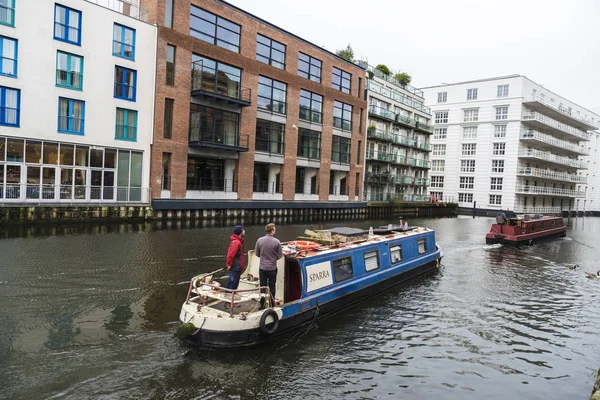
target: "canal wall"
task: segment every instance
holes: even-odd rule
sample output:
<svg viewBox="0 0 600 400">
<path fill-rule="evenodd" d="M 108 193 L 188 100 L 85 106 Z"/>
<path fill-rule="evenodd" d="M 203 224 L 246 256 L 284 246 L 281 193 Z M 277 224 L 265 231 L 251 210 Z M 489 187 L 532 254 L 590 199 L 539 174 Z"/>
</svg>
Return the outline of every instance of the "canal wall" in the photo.
<svg viewBox="0 0 600 400">
<path fill-rule="evenodd" d="M 600 400 L 600 369 L 599 369 L 596 375 L 596 379 L 592 391 L 590 398 L 590 400 Z"/>
</svg>

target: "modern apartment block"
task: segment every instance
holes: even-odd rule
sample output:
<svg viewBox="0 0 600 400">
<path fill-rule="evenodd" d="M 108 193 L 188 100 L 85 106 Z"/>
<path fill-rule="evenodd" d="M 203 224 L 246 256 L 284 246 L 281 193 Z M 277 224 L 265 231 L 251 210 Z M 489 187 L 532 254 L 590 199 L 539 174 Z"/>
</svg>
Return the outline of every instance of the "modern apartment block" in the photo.
<svg viewBox="0 0 600 400">
<path fill-rule="evenodd" d="M 144 21 L 145 15 L 136 7 L 116 0 L 108 1 L 59 0 L 9 0 L 0 2 L 0 50 L 2 58 L 0 74 L 0 203 L 95 203 L 148 202 L 149 190 L 150 145 L 152 137 L 156 36 L 156 28 Z"/>
<path fill-rule="evenodd" d="M 586 207 L 584 211 L 581 207 L 576 207 L 578 211 L 592 212 L 595 214 L 600 214 L 600 172 L 598 168 L 600 167 L 600 131 L 595 131 L 590 134 L 590 142 L 588 143 L 589 155 L 587 158 L 587 168 L 586 172 L 587 182 L 586 202 L 584 203 Z M 580 200 L 580 205 L 583 206 L 583 205 Z"/>
<path fill-rule="evenodd" d="M 434 117 L 434 125 L 431 179 L 430 190 L 435 197 L 458 201 L 459 206 L 495 210 L 513 210 L 519 213 L 558 213 L 562 211 L 583 211 L 588 208 L 586 197 L 587 183 L 590 131 L 596 129 L 600 121 L 599 116 L 520 75 L 505 76 L 432 87 L 423 89 L 427 105 L 431 107 Z"/>
<path fill-rule="evenodd" d="M 152 197 L 167 205 L 175 202 L 193 207 L 196 202 L 207 200 L 299 200 L 344 201 L 360 200 L 363 179 L 364 139 L 367 104 L 361 95 L 364 91 L 364 69 L 284 30 L 223 1 L 217 0 L 174 1 L 170 0 L 141 0 L 142 7 L 149 9 L 149 20 L 158 25 L 158 48 L 155 126 L 151 170 Z"/>
<path fill-rule="evenodd" d="M 429 138 L 434 131 L 430 123 L 431 114 L 429 108 L 424 105 L 423 92 L 408 85 L 402 85 L 393 78 L 370 66 L 366 66 L 367 74 L 368 118 L 364 201 L 385 201 L 397 196 L 404 201 L 429 201 L 427 189 L 429 185 L 428 172 L 431 167 L 429 156 L 431 149 Z"/>
</svg>

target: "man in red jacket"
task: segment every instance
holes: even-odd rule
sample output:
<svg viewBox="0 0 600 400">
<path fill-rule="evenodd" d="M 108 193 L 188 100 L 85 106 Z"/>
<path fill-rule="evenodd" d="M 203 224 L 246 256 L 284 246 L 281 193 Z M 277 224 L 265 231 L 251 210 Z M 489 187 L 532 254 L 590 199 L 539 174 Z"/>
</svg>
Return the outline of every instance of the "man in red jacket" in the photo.
<svg viewBox="0 0 600 400">
<path fill-rule="evenodd" d="M 233 233 L 230 238 L 231 242 L 228 249 L 226 260 L 227 269 L 229 272 L 229 280 L 227 284 L 228 289 L 236 290 L 238 287 L 241 274 L 243 272 L 245 263 L 244 254 L 244 241 L 245 231 L 244 227 L 240 225 L 236 225 L 233 229 Z"/>
</svg>

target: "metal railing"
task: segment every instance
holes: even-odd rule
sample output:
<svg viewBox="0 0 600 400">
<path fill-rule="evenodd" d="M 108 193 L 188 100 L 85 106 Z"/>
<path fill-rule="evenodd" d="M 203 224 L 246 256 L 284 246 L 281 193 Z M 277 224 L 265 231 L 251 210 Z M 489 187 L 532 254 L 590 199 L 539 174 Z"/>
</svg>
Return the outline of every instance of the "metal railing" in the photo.
<svg viewBox="0 0 600 400">
<path fill-rule="evenodd" d="M 390 201 L 393 195 L 388 193 L 385 194 L 381 193 L 373 193 L 367 192 L 363 194 L 363 201 Z"/>
<path fill-rule="evenodd" d="M 253 192 L 257 193 L 261 193 L 278 194 L 283 192 L 282 184 L 277 185 L 277 182 L 273 181 L 253 181 Z"/>
<path fill-rule="evenodd" d="M 202 60 L 192 62 L 191 79 L 192 85 L 191 92 L 199 91 L 205 94 L 213 94 L 231 99 L 239 100 L 246 103 L 251 103 L 251 89 L 241 86 L 240 82 L 226 79 L 228 75 L 212 69 L 204 69 Z"/>
<path fill-rule="evenodd" d="M 143 187 L 101 186 L 64 184 L 4 183 L 0 183 L 0 203 L 98 203 L 102 202 L 139 203 L 147 203 L 149 200 L 149 188 Z"/>
<path fill-rule="evenodd" d="M 305 120 L 313 123 L 322 124 L 322 112 L 315 111 L 302 106 L 300 106 L 299 117 L 300 120 Z"/>
<path fill-rule="evenodd" d="M 575 168 L 582 169 L 586 168 L 583 162 L 577 160 L 562 156 L 558 156 L 552 153 L 539 150 L 528 149 L 519 151 L 518 156 L 521 157 L 526 157 L 535 158 L 554 163 L 558 164 L 565 165 Z"/>
<path fill-rule="evenodd" d="M 432 151 L 432 146 L 424 142 L 421 142 L 396 133 L 373 129 L 369 129 L 367 132 L 367 137 L 370 138 L 377 139 L 394 143 L 409 147 L 423 150 L 428 151 Z"/>
<path fill-rule="evenodd" d="M 417 121 L 416 124 L 416 129 L 426 133 L 431 134 L 433 133 L 433 126 L 429 125 L 426 123 L 422 121 Z"/>
<path fill-rule="evenodd" d="M 430 108 L 425 106 L 421 103 L 414 100 L 393 89 L 387 88 L 371 80 L 367 80 L 367 89 L 373 92 L 385 97 L 413 108 L 417 110 L 427 114 L 431 114 Z"/>
<path fill-rule="evenodd" d="M 571 174 L 563 172 L 557 172 L 555 171 L 536 168 L 526 167 L 519 167 L 517 175 L 529 176 L 561 181 L 584 184 L 587 182 L 587 178 L 576 174 Z"/>
<path fill-rule="evenodd" d="M 148 10 L 137 5 L 121 0 L 86 0 L 96 4 L 136 19 L 146 22 L 148 21 Z"/>
<path fill-rule="evenodd" d="M 349 188 L 346 186 L 332 185 L 334 186 L 330 186 L 329 195 L 336 196 L 347 196 L 349 192 Z"/>
<path fill-rule="evenodd" d="M 233 179 L 220 179 L 212 178 L 192 177 L 187 179 L 187 190 L 209 191 L 212 192 L 237 192 L 237 181 Z"/>
<path fill-rule="evenodd" d="M 518 206 L 514 208 L 514 212 L 520 214 L 561 214 L 562 212 L 561 207 L 536 207 L 522 206 Z"/>
<path fill-rule="evenodd" d="M 578 153 L 584 155 L 589 155 L 589 153 L 584 147 L 568 141 L 564 140 L 558 139 L 550 135 L 545 134 L 535 130 L 529 129 L 531 130 L 522 130 L 520 134 L 520 138 L 526 140 L 536 140 L 553 146 L 559 148 Z"/>
<path fill-rule="evenodd" d="M 248 149 L 249 134 L 240 135 L 238 132 L 222 131 L 224 130 L 214 131 L 204 131 L 199 128 L 190 125 L 189 140 L 189 144 L 210 145 L 214 145 L 239 148 Z"/>
<path fill-rule="evenodd" d="M 301 183 L 296 183 L 295 188 L 295 194 L 312 195 L 318 195 L 319 193 L 319 189 L 318 185 L 314 185 Z"/>
<path fill-rule="evenodd" d="M 378 153 L 374 151 L 367 151 L 366 158 L 368 160 L 373 161 L 388 162 L 386 163 L 392 162 L 393 155 L 384 153 Z"/>
<path fill-rule="evenodd" d="M 363 61 L 358 61 L 358 65 L 364 68 L 369 72 L 371 72 L 377 77 L 393 84 L 397 86 L 402 89 L 414 94 L 422 98 L 424 98 L 423 92 L 420 90 L 410 85 L 403 85 L 395 79 L 390 75 L 385 75 L 380 71 L 367 63 Z"/>
<path fill-rule="evenodd" d="M 531 112 L 523 115 L 522 119 L 525 121 L 531 121 L 529 120 L 537 121 L 558 130 L 562 132 L 578 138 L 582 140 L 589 141 L 587 133 L 583 131 L 560 122 L 546 116 L 542 114 L 535 112 Z"/>
<path fill-rule="evenodd" d="M 369 115 L 374 115 L 387 119 L 391 121 L 395 121 L 396 116 L 394 112 L 382 108 L 377 106 L 372 105 L 370 106 L 369 107 Z"/>
<path fill-rule="evenodd" d="M 395 117 L 395 122 L 405 125 L 409 126 L 412 128 L 416 127 L 417 123 L 417 121 L 409 117 L 402 115 L 398 113 Z"/>
<path fill-rule="evenodd" d="M 525 101 L 535 101 L 543 104 L 569 117 L 594 127 L 598 130 L 598 124 L 590 119 L 580 115 L 575 115 L 571 112 L 571 108 L 565 108 L 560 106 L 553 102 L 546 100 L 545 96 L 536 93 L 531 95 L 529 99 L 526 98 Z"/>
<path fill-rule="evenodd" d="M 518 185 L 514 188 L 516 193 L 525 194 L 538 194 L 558 196 L 571 197 L 584 197 L 586 196 L 585 192 L 576 190 L 546 187 L 526 185 Z"/>
</svg>

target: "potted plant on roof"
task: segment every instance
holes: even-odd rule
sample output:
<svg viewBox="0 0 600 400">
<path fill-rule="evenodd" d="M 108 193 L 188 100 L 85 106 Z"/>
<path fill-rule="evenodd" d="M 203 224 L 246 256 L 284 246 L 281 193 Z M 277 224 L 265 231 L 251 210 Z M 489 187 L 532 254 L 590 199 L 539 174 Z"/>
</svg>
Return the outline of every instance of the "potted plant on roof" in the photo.
<svg viewBox="0 0 600 400">
<path fill-rule="evenodd" d="M 386 78 L 390 76 L 392 72 L 391 71 L 386 65 L 382 64 L 378 64 L 375 68 L 377 70 L 382 73 L 382 75 Z"/>
<path fill-rule="evenodd" d="M 394 75 L 394 79 L 403 87 L 410 84 L 410 83 L 412 79 L 410 75 L 404 72 L 399 72 Z"/>
</svg>

